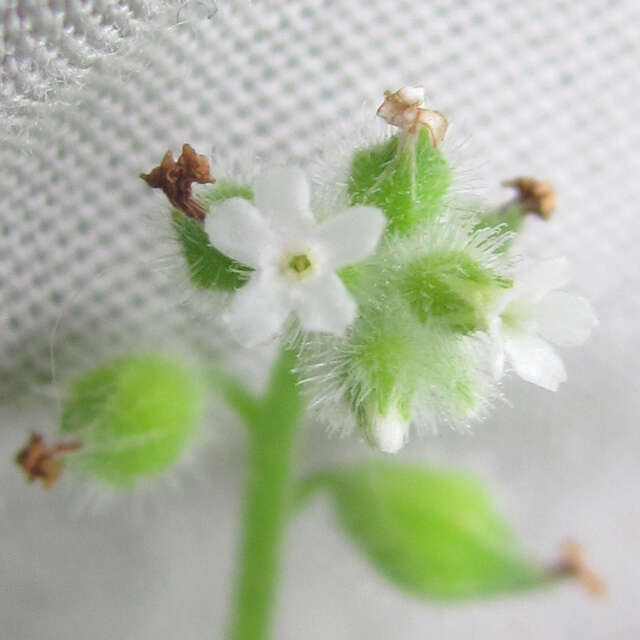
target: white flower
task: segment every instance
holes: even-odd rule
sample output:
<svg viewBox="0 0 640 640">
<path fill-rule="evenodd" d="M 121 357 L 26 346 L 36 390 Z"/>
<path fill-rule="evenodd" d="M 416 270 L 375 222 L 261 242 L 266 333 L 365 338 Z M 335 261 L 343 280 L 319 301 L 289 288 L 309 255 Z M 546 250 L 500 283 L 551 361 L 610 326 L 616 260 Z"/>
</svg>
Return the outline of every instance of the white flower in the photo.
<svg viewBox="0 0 640 640">
<path fill-rule="evenodd" d="M 508 290 L 500 301 L 489 324 L 489 332 L 493 340 L 494 353 L 493 362 L 494 375 L 498 379 L 503 373 L 505 358 L 509 361 L 518 375 L 525 380 L 549 390 L 556 391 L 560 383 L 566 381 L 566 371 L 562 361 L 548 341 L 560 347 L 577 346 L 586 341 L 597 321 L 594 311 L 586 298 L 556 290 L 567 284 L 569 278 L 567 261 L 561 258 L 541 262 L 530 267 L 516 280 L 512 289 Z"/>
<path fill-rule="evenodd" d="M 224 254 L 254 269 L 249 282 L 237 292 L 225 314 L 224 319 L 234 336 L 246 346 L 254 346 L 267 341 L 276 335 L 292 312 L 296 314 L 304 330 L 341 335 L 356 317 L 357 305 L 334 270 L 361 261 L 374 252 L 385 225 L 385 217 L 377 208 L 356 205 L 316 225 L 310 209 L 310 193 L 308 181 L 302 169 L 285 167 L 268 170 L 258 177 L 253 186 L 255 205 L 243 198 L 230 198 L 212 209 L 206 219 L 205 228 L 212 244 Z"/>
<path fill-rule="evenodd" d="M 442 113 L 434 110 L 427 109 L 422 106 L 424 102 L 424 88 L 420 86 L 408 86 L 400 89 L 394 93 L 390 91 L 385 91 L 385 99 L 378 109 L 376 114 L 391 124 L 400 128 L 409 133 L 415 133 L 419 125 L 423 126 L 428 130 L 432 146 L 436 146 L 444 139 L 448 126 L 447 120 Z"/>
</svg>

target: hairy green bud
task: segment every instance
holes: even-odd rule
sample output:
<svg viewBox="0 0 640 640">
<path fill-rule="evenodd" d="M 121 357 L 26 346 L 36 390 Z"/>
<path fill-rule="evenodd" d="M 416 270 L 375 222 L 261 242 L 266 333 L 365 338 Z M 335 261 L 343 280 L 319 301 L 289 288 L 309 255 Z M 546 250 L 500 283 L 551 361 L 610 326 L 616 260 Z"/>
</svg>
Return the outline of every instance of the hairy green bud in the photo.
<svg viewBox="0 0 640 640">
<path fill-rule="evenodd" d="M 519 205 L 516 203 L 501 210 L 486 213 L 480 217 L 480 219 L 476 226 L 476 230 L 487 229 L 496 229 L 502 238 L 502 241 L 495 251 L 506 252 L 510 249 L 514 239 L 522 229 L 524 217 L 525 213 Z"/>
<path fill-rule="evenodd" d="M 463 251 L 453 250 L 429 253 L 412 261 L 404 270 L 400 282 L 400 289 L 420 319 L 425 322 L 430 318 L 441 320 L 452 330 L 467 333 L 487 327 L 486 312 L 492 300 L 504 289 L 512 286 L 512 282 L 480 264 Z"/>
<path fill-rule="evenodd" d="M 431 220 L 437 215 L 443 197 L 451 185 L 452 176 L 450 167 L 441 152 L 431 144 L 428 130 L 422 127 L 416 136 L 408 136 L 401 133 L 380 144 L 357 151 L 353 156 L 348 187 L 351 203 L 374 205 L 382 209 L 389 221 L 386 233 L 407 235 L 417 226 Z"/>
<path fill-rule="evenodd" d="M 158 474 L 171 468 L 192 441 L 202 420 L 205 407 L 205 387 L 198 369 L 161 355 L 123 356 L 83 375 L 73 383 L 64 401 L 60 431 L 81 443 L 81 448 L 66 460 L 67 466 L 86 472 L 113 486 L 125 488 L 134 485 L 138 480 Z"/>
</svg>

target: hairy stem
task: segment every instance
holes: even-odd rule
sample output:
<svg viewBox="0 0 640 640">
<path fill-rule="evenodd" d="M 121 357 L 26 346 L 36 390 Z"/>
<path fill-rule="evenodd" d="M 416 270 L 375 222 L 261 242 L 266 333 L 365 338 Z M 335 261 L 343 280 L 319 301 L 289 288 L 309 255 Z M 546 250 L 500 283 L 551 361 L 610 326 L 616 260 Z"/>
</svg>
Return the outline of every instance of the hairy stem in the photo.
<svg viewBox="0 0 640 640">
<path fill-rule="evenodd" d="M 256 400 L 246 399 L 244 407 L 236 407 L 247 423 L 251 441 L 250 472 L 244 508 L 244 529 L 239 558 L 239 566 L 232 619 L 229 635 L 229 640 L 265 640 L 269 637 L 278 578 L 282 543 L 291 497 L 291 474 L 295 435 L 303 405 L 292 370 L 294 355 L 284 350 L 274 369 L 269 389 L 263 398 Z"/>
</svg>

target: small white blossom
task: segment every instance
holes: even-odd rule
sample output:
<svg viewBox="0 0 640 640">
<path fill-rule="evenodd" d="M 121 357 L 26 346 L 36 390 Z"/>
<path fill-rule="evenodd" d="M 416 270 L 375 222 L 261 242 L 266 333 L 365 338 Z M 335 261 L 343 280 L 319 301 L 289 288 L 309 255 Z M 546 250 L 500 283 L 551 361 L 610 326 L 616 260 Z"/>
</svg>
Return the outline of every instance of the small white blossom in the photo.
<svg viewBox="0 0 640 640">
<path fill-rule="evenodd" d="M 444 139 L 448 126 L 447 120 L 443 114 L 437 111 L 424 108 L 424 88 L 420 86 L 403 87 L 394 93 L 390 91 L 385 91 L 385 99 L 378 109 L 376 114 L 391 124 L 411 133 L 416 133 L 418 126 L 424 126 L 428 130 L 432 146 L 436 146 Z"/>
<path fill-rule="evenodd" d="M 223 318 L 236 338 L 247 347 L 263 343 L 277 335 L 292 312 L 296 314 L 304 330 L 341 335 L 356 317 L 357 306 L 335 271 L 341 267 L 357 263 L 368 257 L 375 250 L 385 225 L 385 216 L 375 207 L 357 206 L 344 210 L 320 224 L 316 223 L 310 209 L 310 192 L 309 183 L 302 169 L 288 167 L 272 169 L 261 174 L 253 184 L 254 204 L 243 198 L 231 198 L 213 208 L 206 218 L 205 228 L 212 244 L 223 253 L 254 270 L 249 282 L 236 293 Z"/>
<path fill-rule="evenodd" d="M 560 384 L 566 380 L 566 371 L 562 361 L 548 341 L 560 347 L 578 346 L 586 341 L 597 321 L 594 311 L 586 298 L 557 290 L 568 283 L 568 264 L 562 257 L 542 262 L 532 266 L 515 281 L 513 288 L 507 291 L 499 302 L 488 327 L 494 349 L 492 362 L 495 378 L 501 378 L 506 358 L 522 379 L 555 392 Z"/>
</svg>

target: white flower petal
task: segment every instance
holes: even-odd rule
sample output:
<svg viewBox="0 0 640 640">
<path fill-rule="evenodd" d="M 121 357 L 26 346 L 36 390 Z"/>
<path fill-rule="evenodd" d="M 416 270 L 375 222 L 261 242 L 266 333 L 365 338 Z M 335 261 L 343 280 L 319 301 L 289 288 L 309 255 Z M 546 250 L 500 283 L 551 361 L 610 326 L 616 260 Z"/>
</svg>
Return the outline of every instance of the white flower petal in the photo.
<svg viewBox="0 0 640 640">
<path fill-rule="evenodd" d="M 266 170 L 257 177 L 253 185 L 254 201 L 258 209 L 266 216 L 277 223 L 285 223 L 301 219 L 312 219 L 310 208 L 310 190 L 308 178 L 302 169 L 295 167 L 277 167 Z"/>
<path fill-rule="evenodd" d="M 274 242 L 274 236 L 267 219 L 250 202 L 243 198 L 230 198 L 211 209 L 205 220 L 205 229 L 213 246 L 226 255 L 250 267 L 257 267 L 263 254 Z"/>
<path fill-rule="evenodd" d="M 403 447 L 407 440 L 409 429 L 409 422 L 403 418 L 397 409 L 392 407 L 386 415 L 374 417 L 371 424 L 370 429 L 371 438 L 379 450 L 385 453 L 395 454 Z"/>
<path fill-rule="evenodd" d="M 570 274 L 568 261 L 563 257 L 559 257 L 528 265 L 519 275 L 516 281 L 516 286 L 520 297 L 525 298 L 529 302 L 536 303 L 545 295 L 549 292 L 564 287 L 570 280 Z"/>
<path fill-rule="evenodd" d="M 237 291 L 223 317 L 232 335 L 242 344 L 247 347 L 252 347 L 265 343 L 277 335 L 292 309 L 290 299 L 280 280 L 276 277 L 264 271 L 260 271 L 250 279 L 246 285 Z"/>
<path fill-rule="evenodd" d="M 551 391 L 556 391 L 560 383 L 566 381 L 566 371 L 562 361 L 550 345 L 537 336 L 525 334 L 507 334 L 505 338 L 505 349 L 510 361 L 518 375 L 523 379 Z"/>
<path fill-rule="evenodd" d="M 556 345 L 566 347 L 577 346 L 584 343 L 590 335 L 591 331 L 597 324 L 595 313 L 589 302 L 583 297 L 559 291 L 555 291 L 547 294 L 535 308 L 535 313 L 538 324 L 538 331 L 543 337 Z"/>
<path fill-rule="evenodd" d="M 324 332 L 341 335 L 356 317 L 357 305 L 337 275 L 329 274 L 304 283 L 297 290 L 294 304 L 302 327 L 308 331 Z"/>
<path fill-rule="evenodd" d="M 355 206 L 342 212 L 322 223 L 316 230 L 318 240 L 323 243 L 327 258 L 328 268 L 333 269 L 359 262 L 371 255 L 375 249 L 386 224 L 386 219 L 383 213 L 377 208 L 366 206 Z"/>
</svg>

